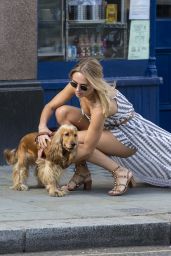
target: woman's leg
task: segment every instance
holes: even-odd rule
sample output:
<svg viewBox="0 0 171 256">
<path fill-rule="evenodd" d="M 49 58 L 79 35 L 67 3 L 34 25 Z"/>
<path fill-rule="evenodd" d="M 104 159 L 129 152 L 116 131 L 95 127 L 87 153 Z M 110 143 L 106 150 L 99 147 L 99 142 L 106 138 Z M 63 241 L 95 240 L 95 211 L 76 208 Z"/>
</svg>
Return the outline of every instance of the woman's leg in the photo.
<svg viewBox="0 0 171 256">
<path fill-rule="evenodd" d="M 55 114 L 57 121 L 60 125 L 65 124 L 72 124 L 76 126 L 80 131 L 83 130 L 87 130 L 89 125 L 89 122 L 87 118 L 81 113 L 81 109 L 74 107 L 65 105 L 63 106 L 62 106 L 56 110 Z"/>
<path fill-rule="evenodd" d="M 121 195 L 126 192 L 130 181 L 133 176 L 132 172 L 129 170 L 121 166 L 120 166 L 113 160 L 108 156 L 102 152 L 97 149 L 95 149 L 91 155 L 91 156 L 86 160 L 92 163 L 102 167 L 107 170 L 111 172 L 114 178 L 114 188 L 108 192 L 110 194 L 108 195 L 114 196 Z"/>
<path fill-rule="evenodd" d="M 56 118 L 58 122 L 60 125 L 65 124 L 71 124 L 75 125 L 78 129 L 79 130 L 87 130 L 89 125 L 89 122 L 86 117 L 82 115 L 81 110 L 81 109 L 75 107 L 69 106 L 62 106 L 56 110 Z M 80 161 L 82 162 L 77 162 L 75 165 L 75 172 L 73 176 L 67 185 L 67 187 L 70 191 L 74 190 L 80 186 L 81 184 L 85 190 L 91 190 L 92 181 L 90 172 L 87 166 L 86 161 Z"/>
<path fill-rule="evenodd" d="M 128 185 L 128 184 L 132 177 L 132 172 L 120 166 L 107 155 L 112 155 L 122 157 L 128 157 L 134 154 L 135 150 L 127 147 L 117 140 L 117 138 L 109 131 L 104 131 L 102 134 L 97 146 L 93 153 L 89 158 L 88 161 L 89 161 L 102 167 L 112 172 L 116 182 L 114 187 L 113 190 L 109 191 L 110 196 L 111 195 L 120 195 L 125 192 L 126 192 Z M 87 131 L 80 131 L 79 134 L 79 139 L 80 143 L 83 143 Z"/>
<path fill-rule="evenodd" d="M 111 155 L 121 157 L 128 157 L 134 154 L 136 151 L 127 147 L 123 144 L 109 131 L 103 131 L 103 132 L 97 145 L 96 148 L 102 152 L 107 155 Z M 87 131 L 79 131 L 78 138 L 79 136 L 79 141 L 80 143 L 84 143 L 84 139 Z"/>
<path fill-rule="evenodd" d="M 79 132 L 79 141 L 80 143 L 84 143 L 84 139 L 86 135 L 86 130 L 88 129 L 89 123 L 88 119 L 84 116 L 82 114 L 80 109 L 75 107 L 69 106 L 62 106 L 56 110 L 56 117 L 59 124 L 72 124 L 76 126 L 78 128 Z M 127 147 L 117 140 L 117 138 L 109 131 L 103 131 L 102 135 L 96 148 L 108 155 L 112 155 L 122 157 L 126 157 L 130 156 L 135 153 L 135 150 L 133 150 Z"/>
<path fill-rule="evenodd" d="M 113 155 L 123 157 L 127 157 L 133 154 L 134 152 L 133 150 L 126 147 L 121 143 L 108 131 L 104 131 L 100 139 L 96 149 L 88 160 L 89 161 L 102 167 L 110 171 L 115 177 L 117 184 L 115 184 L 115 189 L 108 192 L 112 195 L 119 195 L 124 191 L 127 186 L 129 181 L 133 174 L 125 168 L 116 169 L 119 165 L 106 155 Z M 79 130 L 79 143 L 83 143 L 89 124 L 89 122 L 86 117 L 83 116 L 80 109 L 74 107 L 68 106 L 63 106 L 58 108 L 56 112 L 56 117 L 59 124 L 72 124 L 76 126 Z M 82 177 L 86 177 L 90 174 L 85 167 L 83 172 L 81 172 L 74 180 L 74 175 L 72 180 L 70 181 L 77 180 L 78 176 Z M 81 182 L 75 182 L 75 187 L 71 187 L 73 189 L 82 182 L 85 180 L 79 179 Z M 82 165 L 82 163 L 78 163 L 77 165 Z M 122 185 L 116 185 L 118 184 L 124 184 Z"/>
</svg>

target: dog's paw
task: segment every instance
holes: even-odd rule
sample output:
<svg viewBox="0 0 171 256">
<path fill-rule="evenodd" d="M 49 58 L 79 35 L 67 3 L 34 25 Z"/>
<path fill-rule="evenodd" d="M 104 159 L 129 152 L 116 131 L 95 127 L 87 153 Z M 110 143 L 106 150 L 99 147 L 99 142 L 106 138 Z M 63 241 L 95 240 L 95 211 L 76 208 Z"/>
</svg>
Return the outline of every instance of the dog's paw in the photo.
<svg viewBox="0 0 171 256">
<path fill-rule="evenodd" d="M 67 194 L 71 191 L 68 190 L 68 186 L 67 185 L 63 185 L 61 188 L 61 190 L 65 192 Z"/>
<path fill-rule="evenodd" d="M 49 195 L 51 196 L 58 197 L 62 197 L 66 195 L 67 193 L 67 191 L 66 190 L 58 189 L 53 190 L 55 191 L 50 191 L 49 189 Z"/>
<path fill-rule="evenodd" d="M 20 191 L 28 191 L 29 189 L 27 185 L 23 184 L 18 184 L 9 188 L 15 190 Z"/>
</svg>

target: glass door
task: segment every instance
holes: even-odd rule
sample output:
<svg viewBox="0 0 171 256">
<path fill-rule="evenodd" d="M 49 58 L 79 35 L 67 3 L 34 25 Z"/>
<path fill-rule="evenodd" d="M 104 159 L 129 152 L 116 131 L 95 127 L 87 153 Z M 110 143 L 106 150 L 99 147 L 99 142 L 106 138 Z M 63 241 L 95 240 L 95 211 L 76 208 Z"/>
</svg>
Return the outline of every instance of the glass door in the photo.
<svg viewBox="0 0 171 256">
<path fill-rule="evenodd" d="M 63 0 L 39 0 L 38 17 L 38 56 L 56 56 L 60 58 L 64 58 L 65 52 L 64 46 L 63 29 L 63 19 L 64 15 L 63 8 Z"/>
</svg>

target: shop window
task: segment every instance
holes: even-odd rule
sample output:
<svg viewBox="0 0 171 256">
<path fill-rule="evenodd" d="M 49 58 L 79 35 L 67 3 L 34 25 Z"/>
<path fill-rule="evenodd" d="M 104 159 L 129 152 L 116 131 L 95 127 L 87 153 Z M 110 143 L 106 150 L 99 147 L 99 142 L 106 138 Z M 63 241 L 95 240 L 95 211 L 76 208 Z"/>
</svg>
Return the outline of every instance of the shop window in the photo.
<svg viewBox="0 0 171 256">
<path fill-rule="evenodd" d="M 157 3 L 157 18 L 162 18 L 166 19 L 167 18 L 171 18 L 171 0 L 158 0 Z"/>
<path fill-rule="evenodd" d="M 64 30 L 64 9 L 63 1 L 59 0 L 39 0 L 38 3 L 38 56 L 41 57 L 55 57 L 60 59 L 64 59 L 65 53 L 64 34 L 63 30 Z"/>
<path fill-rule="evenodd" d="M 130 40 L 130 28 L 129 9 L 131 0 L 106 0 L 108 1 L 100 0 L 38 0 L 39 7 L 38 16 L 38 54 L 39 58 L 52 58 L 55 60 L 62 60 L 69 61 L 91 56 L 101 59 L 127 59 L 129 55 L 128 51 L 129 49 L 128 44 Z"/>
</svg>

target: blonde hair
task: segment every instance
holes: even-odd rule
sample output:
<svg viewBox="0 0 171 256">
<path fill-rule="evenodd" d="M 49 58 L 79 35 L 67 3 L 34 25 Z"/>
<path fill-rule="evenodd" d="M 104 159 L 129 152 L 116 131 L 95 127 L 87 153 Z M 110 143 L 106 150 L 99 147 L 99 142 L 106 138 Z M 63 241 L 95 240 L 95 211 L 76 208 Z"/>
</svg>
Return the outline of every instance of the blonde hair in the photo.
<svg viewBox="0 0 171 256">
<path fill-rule="evenodd" d="M 113 88 L 104 80 L 103 75 L 103 69 L 101 65 L 97 59 L 93 58 L 85 58 L 87 59 L 83 59 L 71 70 L 70 74 L 70 78 L 72 79 L 72 75 L 76 72 L 80 72 L 86 79 L 90 84 L 96 91 L 100 101 L 102 108 L 103 113 L 106 118 L 109 114 L 110 108 L 110 92 L 113 91 Z"/>
</svg>

